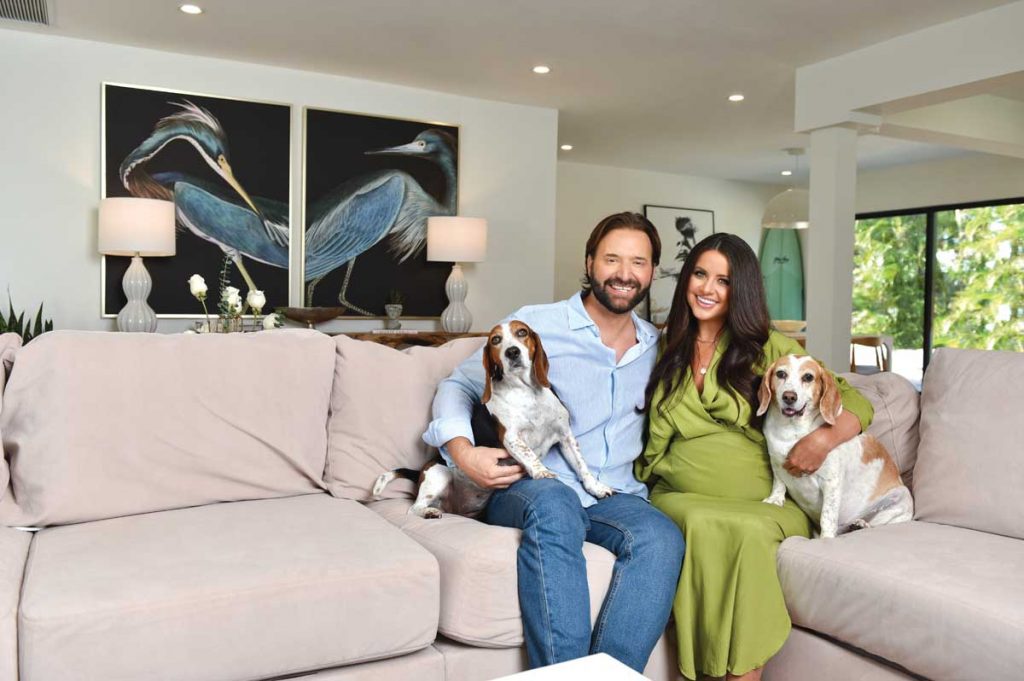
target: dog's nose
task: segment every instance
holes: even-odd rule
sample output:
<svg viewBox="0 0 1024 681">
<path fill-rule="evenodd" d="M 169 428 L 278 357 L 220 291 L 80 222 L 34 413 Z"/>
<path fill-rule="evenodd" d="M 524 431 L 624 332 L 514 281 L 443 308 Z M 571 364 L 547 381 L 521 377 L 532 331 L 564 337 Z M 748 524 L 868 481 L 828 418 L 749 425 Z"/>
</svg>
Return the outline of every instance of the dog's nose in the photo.
<svg viewBox="0 0 1024 681">
<path fill-rule="evenodd" d="M 797 400 L 797 396 L 795 392 L 791 391 L 785 391 L 782 395 L 782 399 L 785 404 L 791 405 Z"/>
<path fill-rule="evenodd" d="M 521 352 L 519 348 L 514 346 L 510 346 L 512 347 L 507 348 L 505 352 L 506 357 L 511 360 L 516 360 L 521 356 Z"/>
</svg>

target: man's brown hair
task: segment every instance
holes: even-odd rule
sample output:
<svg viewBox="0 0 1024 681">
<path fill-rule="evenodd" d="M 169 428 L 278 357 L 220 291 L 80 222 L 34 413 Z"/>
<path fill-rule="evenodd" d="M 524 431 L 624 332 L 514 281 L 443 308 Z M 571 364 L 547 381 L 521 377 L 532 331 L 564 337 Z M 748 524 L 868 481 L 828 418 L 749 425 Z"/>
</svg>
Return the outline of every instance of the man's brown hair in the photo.
<svg viewBox="0 0 1024 681">
<path fill-rule="evenodd" d="M 597 247 L 607 234 L 618 229 L 632 229 L 645 233 L 650 241 L 652 249 L 652 265 L 656 267 L 660 263 L 661 247 L 660 236 L 652 223 L 643 215 L 633 212 L 621 212 L 606 217 L 599 222 L 592 231 L 586 243 L 585 258 L 585 271 L 582 282 L 582 288 L 585 293 L 591 289 L 591 284 L 586 266 L 587 259 L 595 257 Z"/>
</svg>

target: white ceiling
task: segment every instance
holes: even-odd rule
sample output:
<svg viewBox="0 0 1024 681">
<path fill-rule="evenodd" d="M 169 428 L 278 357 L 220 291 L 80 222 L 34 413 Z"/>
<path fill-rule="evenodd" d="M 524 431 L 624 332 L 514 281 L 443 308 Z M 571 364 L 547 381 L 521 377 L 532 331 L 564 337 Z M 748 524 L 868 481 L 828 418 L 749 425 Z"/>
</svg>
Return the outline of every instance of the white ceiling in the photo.
<svg viewBox="0 0 1024 681">
<path fill-rule="evenodd" d="M 194 18 L 178 11 L 178 0 L 52 0 L 56 24 L 42 32 L 338 74 L 497 100 L 559 108 L 560 141 L 576 146 L 572 152 L 559 152 L 561 160 L 779 183 L 779 171 L 792 163 L 782 148 L 806 145 L 806 139 L 792 133 L 795 68 L 913 31 L 1005 4 L 1006 0 L 405 0 L 197 0 L 206 13 Z M 859 147 L 861 168 L 884 166 L 962 153 L 935 146 L 868 137 Z M 548 76 L 533 75 L 531 67 L 542 62 L 553 69 Z M 746 94 L 746 101 L 732 105 L 726 97 L 734 91 Z M 2 28 L 24 28 L 18 24 L 0 21 Z"/>
</svg>

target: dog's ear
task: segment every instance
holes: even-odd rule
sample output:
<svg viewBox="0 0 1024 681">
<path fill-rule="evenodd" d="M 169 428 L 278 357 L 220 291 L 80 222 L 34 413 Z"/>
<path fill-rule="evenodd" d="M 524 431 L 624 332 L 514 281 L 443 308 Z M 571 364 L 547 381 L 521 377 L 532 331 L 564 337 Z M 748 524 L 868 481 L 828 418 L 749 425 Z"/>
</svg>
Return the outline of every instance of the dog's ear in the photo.
<svg viewBox="0 0 1024 681">
<path fill-rule="evenodd" d="M 843 409 L 841 395 L 835 380 L 830 372 L 819 365 L 819 380 L 821 384 L 821 390 L 819 404 L 819 410 L 825 422 L 833 426 Z"/>
<path fill-rule="evenodd" d="M 532 370 L 532 375 L 535 385 L 550 389 L 550 383 L 548 377 L 549 366 L 547 357 L 539 336 L 530 328 L 530 334 L 533 345 L 533 357 L 531 358 Z"/>
<path fill-rule="evenodd" d="M 492 393 L 492 381 L 501 381 L 503 378 L 503 369 L 500 361 L 496 361 L 493 356 L 492 346 L 488 343 L 483 349 L 483 363 L 485 375 L 485 387 L 481 402 L 485 405 L 489 400 Z"/>
<path fill-rule="evenodd" d="M 758 391 L 759 406 L 756 412 L 757 417 L 765 414 L 770 406 L 772 398 L 772 390 L 771 386 L 775 368 L 778 363 L 778 360 L 769 366 L 762 378 Z"/>
</svg>

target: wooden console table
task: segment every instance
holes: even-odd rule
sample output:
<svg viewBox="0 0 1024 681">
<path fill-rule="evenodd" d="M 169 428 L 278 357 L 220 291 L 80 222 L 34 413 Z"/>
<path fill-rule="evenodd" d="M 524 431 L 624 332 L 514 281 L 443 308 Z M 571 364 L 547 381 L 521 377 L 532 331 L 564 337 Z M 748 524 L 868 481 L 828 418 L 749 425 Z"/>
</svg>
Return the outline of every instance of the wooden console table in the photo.
<svg viewBox="0 0 1024 681">
<path fill-rule="evenodd" d="M 436 347 L 455 339 L 487 336 L 486 332 L 451 333 L 428 331 L 418 332 L 388 333 L 359 332 L 343 334 L 355 339 L 374 342 L 394 348 L 402 348 L 414 346 L 421 346 Z"/>
</svg>

